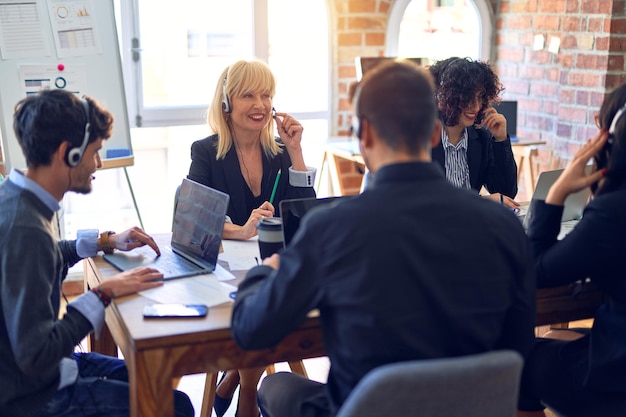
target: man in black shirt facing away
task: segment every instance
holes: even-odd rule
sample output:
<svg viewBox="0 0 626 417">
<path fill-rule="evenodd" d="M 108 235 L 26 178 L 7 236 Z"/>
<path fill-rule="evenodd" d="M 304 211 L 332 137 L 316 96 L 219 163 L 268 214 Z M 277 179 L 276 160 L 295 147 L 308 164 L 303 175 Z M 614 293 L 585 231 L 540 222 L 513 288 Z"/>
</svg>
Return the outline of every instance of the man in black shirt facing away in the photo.
<svg viewBox="0 0 626 417">
<path fill-rule="evenodd" d="M 529 245 L 519 220 L 507 209 L 468 190 L 455 187 L 447 181 L 440 166 L 431 161 L 430 149 L 438 142 L 441 130 L 431 75 L 412 63 L 395 61 L 381 65 L 366 75 L 354 91 L 355 130 L 367 168 L 375 174 L 373 184 L 362 194 L 328 209 L 322 208 L 308 213 L 288 248 L 280 256 L 274 255 L 250 271 L 240 286 L 232 317 L 232 333 L 237 343 L 245 349 L 269 348 L 302 323 L 311 310 L 319 309 L 325 346 L 331 365 L 327 384 L 321 384 L 291 373 L 280 373 L 268 376 L 259 390 L 259 404 L 264 417 L 305 416 L 333 416 L 362 377 L 377 366 L 400 361 L 458 356 L 500 349 L 514 349 L 524 357 L 533 345 L 535 313 L 534 269 Z"/>
</svg>

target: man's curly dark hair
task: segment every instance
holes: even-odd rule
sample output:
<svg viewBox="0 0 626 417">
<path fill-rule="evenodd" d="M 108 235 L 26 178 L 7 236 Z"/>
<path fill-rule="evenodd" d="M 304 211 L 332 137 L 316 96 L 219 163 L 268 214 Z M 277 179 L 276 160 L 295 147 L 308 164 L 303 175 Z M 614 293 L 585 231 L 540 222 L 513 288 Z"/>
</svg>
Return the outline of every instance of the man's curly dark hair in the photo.
<svg viewBox="0 0 626 417">
<path fill-rule="evenodd" d="M 489 63 L 477 61 L 467 58 L 452 57 L 447 59 L 438 61 L 433 65 L 429 69 L 435 80 L 436 94 L 439 105 L 439 114 L 441 119 L 446 126 L 453 126 L 458 124 L 461 112 L 468 107 L 479 92 L 482 102 L 478 117 L 481 118 L 485 109 L 500 101 L 500 93 L 505 89 Z M 475 122 L 480 124 L 480 119 Z"/>
</svg>

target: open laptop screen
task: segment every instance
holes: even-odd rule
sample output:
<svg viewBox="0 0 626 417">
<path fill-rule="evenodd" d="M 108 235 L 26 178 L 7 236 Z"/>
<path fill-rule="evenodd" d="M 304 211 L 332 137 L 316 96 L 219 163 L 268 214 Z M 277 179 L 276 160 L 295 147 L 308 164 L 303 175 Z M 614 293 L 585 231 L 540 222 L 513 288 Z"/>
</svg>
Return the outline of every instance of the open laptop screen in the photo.
<svg viewBox="0 0 626 417">
<path fill-rule="evenodd" d="M 181 186 L 176 206 L 171 244 L 173 248 L 177 249 L 195 256 L 210 265 L 215 265 L 219 251 L 222 235 L 224 220 L 230 196 L 226 194 L 185 178 Z"/>
<path fill-rule="evenodd" d="M 563 222 L 580 219 L 591 194 L 590 188 L 586 188 L 578 192 L 569 195 L 564 202 L 564 207 L 561 220 Z M 545 200 L 550 189 L 564 170 L 563 168 L 554 170 L 544 171 L 540 173 L 533 193 L 532 200 Z M 523 222 L 525 228 L 527 228 L 533 215 L 531 209 L 532 203 L 527 208 Z M 587 173 L 592 167 L 587 167 Z"/>
<path fill-rule="evenodd" d="M 292 199 L 282 200 L 280 203 L 280 215 L 282 219 L 283 229 L 284 245 L 287 246 L 290 242 L 298 229 L 304 215 L 314 208 L 325 205 L 335 204 L 342 199 L 352 198 L 349 196 L 341 196 L 343 197 L 313 198 Z"/>
<path fill-rule="evenodd" d="M 146 266 L 154 268 L 163 273 L 164 280 L 210 273 L 215 269 L 219 252 L 224 220 L 229 198 L 227 194 L 184 178 L 176 198 L 172 239 L 168 242 L 158 242 L 161 249 L 161 256 L 157 256 L 151 248 L 147 245 L 128 252 L 117 252 L 104 255 L 104 259 L 122 271 L 128 270 L 140 266 Z"/>
</svg>

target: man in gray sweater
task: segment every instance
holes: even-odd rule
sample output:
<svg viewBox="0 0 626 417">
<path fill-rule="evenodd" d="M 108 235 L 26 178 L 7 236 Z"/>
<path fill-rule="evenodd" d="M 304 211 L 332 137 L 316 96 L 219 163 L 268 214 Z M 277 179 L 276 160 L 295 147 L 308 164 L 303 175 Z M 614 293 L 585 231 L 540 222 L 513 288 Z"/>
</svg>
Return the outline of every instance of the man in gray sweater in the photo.
<svg viewBox="0 0 626 417">
<path fill-rule="evenodd" d="M 14 169 L 0 185 L 0 358 L 0 417 L 57 416 L 129 416 L 128 374 L 123 361 L 94 353 L 76 353 L 73 348 L 93 330 L 97 336 L 104 322 L 104 310 L 113 298 L 162 285 L 162 274 L 151 268 L 140 268 L 119 274 L 69 303 L 66 314 L 59 320 L 61 286 L 69 268 L 82 258 L 96 255 L 98 251 L 128 250 L 148 244 L 159 254 L 159 248 L 151 237 L 138 227 L 118 234 L 93 230 L 81 230 L 76 241 L 57 240 L 52 221 L 65 192 L 90 193 L 93 174 L 102 165 L 98 152 L 111 133 L 113 120 L 111 114 L 90 98 L 79 98 L 72 93 L 61 90 L 44 90 L 20 101 L 15 108 L 14 130 L 27 162 L 27 169 L 24 173 Z M 175 391 L 176 416 L 193 416 L 193 407 L 185 393 Z"/>
</svg>

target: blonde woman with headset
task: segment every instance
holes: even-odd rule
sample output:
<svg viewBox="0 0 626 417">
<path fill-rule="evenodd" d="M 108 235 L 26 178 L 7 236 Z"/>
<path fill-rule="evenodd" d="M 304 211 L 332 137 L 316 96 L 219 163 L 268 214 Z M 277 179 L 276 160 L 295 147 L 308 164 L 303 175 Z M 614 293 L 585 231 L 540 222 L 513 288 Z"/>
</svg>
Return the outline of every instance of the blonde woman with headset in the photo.
<svg viewBox="0 0 626 417">
<path fill-rule="evenodd" d="M 246 240 L 256 235 L 256 224 L 262 217 L 273 217 L 276 213 L 275 206 L 283 199 L 293 198 L 316 197 L 313 187 L 316 170 L 305 165 L 301 144 L 303 127 L 297 120 L 288 114 L 274 111 L 273 98 L 275 91 L 275 79 L 269 67 L 261 61 L 245 61 L 241 60 L 231 65 L 223 71 L 219 78 L 208 114 L 208 122 L 213 134 L 192 144 L 191 151 L 192 162 L 190 168 L 188 178 L 231 195 L 227 214 L 229 218 L 224 227 L 224 238 Z M 279 137 L 274 137 L 275 125 Z"/>
<path fill-rule="evenodd" d="M 276 215 L 275 207 L 282 199 L 314 197 L 315 169 L 305 165 L 301 144 L 303 127 L 297 120 L 288 114 L 275 111 L 273 105 L 275 89 L 275 78 L 266 63 L 255 60 L 249 61 L 241 60 L 227 67 L 219 77 L 212 102 L 208 112 L 208 122 L 213 134 L 192 144 L 191 151 L 192 162 L 190 168 L 188 178 L 229 194 L 230 200 L 223 235 L 225 239 L 246 240 L 256 235 L 256 225 L 261 218 Z M 258 382 L 265 368 L 241 370 L 231 370 L 223 374 L 216 390 L 214 408 L 218 417 L 222 417 L 229 407 L 236 388 L 240 385 L 239 400 L 237 410 L 238 417 L 257 416 L 256 391 Z M 274 134 L 275 128 L 279 137 Z"/>
</svg>

